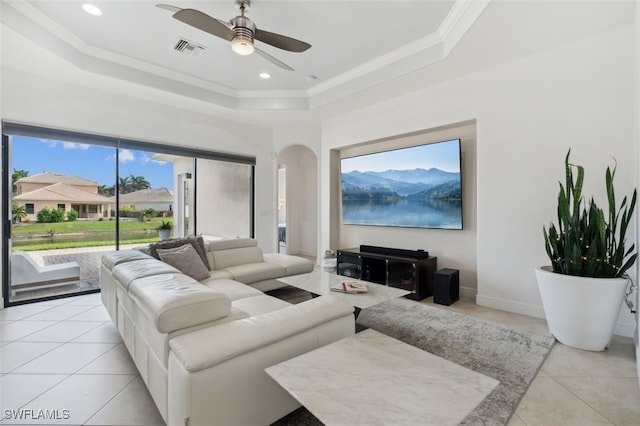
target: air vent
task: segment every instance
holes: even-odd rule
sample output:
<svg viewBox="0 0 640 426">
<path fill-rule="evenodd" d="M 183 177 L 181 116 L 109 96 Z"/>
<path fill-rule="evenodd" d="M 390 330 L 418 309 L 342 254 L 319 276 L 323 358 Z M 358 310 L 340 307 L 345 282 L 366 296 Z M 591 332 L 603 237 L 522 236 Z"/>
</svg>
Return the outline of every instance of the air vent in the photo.
<svg viewBox="0 0 640 426">
<path fill-rule="evenodd" d="M 183 38 L 180 38 L 175 45 L 173 49 L 184 54 L 197 58 L 201 56 L 203 52 L 208 48 L 206 47 Z"/>
</svg>

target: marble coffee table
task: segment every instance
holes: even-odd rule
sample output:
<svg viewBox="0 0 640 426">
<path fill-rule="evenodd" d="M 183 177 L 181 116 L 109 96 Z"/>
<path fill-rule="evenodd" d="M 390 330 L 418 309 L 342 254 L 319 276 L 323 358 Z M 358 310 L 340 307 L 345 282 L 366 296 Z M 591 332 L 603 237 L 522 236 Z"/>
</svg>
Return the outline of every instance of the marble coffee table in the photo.
<svg viewBox="0 0 640 426">
<path fill-rule="evenodd" d="M 310 273 L 291 276 L 278 279 L 279 281 L 317 295 L 330 295 L 343 299 L 358 309 L 364 309 L 381 303 L 386 301 L 404 296 L 410 293 L 410 291 L 355 279 L 319 270 Z M 344 281 L 358 281 L 366 284 L 368 291 L 365 293 L 352 294 L 330 291 L 331 287 L 339 286 Z"/>
<path fill-rule="evenodd" d="M 328 426 L 345 425 L 431 425 L 438 426 L 459 424 L 500 382 L 373 330 L 367 330 L 350 337 L 346 338 L 266 369 L 267 374 L 271 377 L 322 422 Z"/>
</svg>

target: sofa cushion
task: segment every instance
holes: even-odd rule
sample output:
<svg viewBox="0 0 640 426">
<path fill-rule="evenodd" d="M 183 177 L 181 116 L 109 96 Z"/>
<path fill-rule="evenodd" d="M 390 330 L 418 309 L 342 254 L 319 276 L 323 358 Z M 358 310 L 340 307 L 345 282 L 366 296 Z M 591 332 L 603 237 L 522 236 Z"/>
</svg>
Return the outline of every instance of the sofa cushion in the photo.
<svg viewBox="0 0 640 426">
<path fill-rule="evenodd" d="M 253 247 L 257 246 L 258 244 L 257 240 L 250 238 L 237 238 L 233 239 L 227 239 L 207 242 L 207 251 L 213 251 L 224 250 L 236 248 Z"/>
<path fill-rule="evenodd" d="M 131 282 L 136 279 L 149 276 L 170 273 L 180 273 L 177 269 L 172 266 L 152 258 L 148 257 L 145 259 L 118 264 L 112 268 L 112 277 L 126 289 L 128 289 Z"/>
<path fill-rule="evenodd" d="M 232 279 L 234 278 L 232 273 L 225 270 L 211 270 L 210 272 L 210 276 L 207 280 L 212 279 L 210 280 L 219 279 Z"/>
<path fill-rule="evenodd" d="M 157 249 L 167 249 L 179 247 L 185 244 L 191 244 L 198 254 L 207 268 L 210 269 L 206 248 L 202 237 L 189 237 L 185 238 L 179 238 L 160 241 L 149 245 L 149 254 L 160 261 L 160 258 Z"/>
<path fill-rule="evenodd" d="M 242 264 L 225 268 L 225 270 L 233 274 L 233 279 L 241 282 L 247 284 L 275 278 L 279 278 L 285 275 L 284 267 L 274 264 L 265 262 Z"/>
<path fill-rule="evenodd" d="M 216 270 L 221 269 L 227 269 L 228 267 L 252 263 L 264 262 L 262 251 L 259 247 L 245 247 L 243 248 L 237 248 L 224 250 L 220 250 L 211 252 L 214 260 L 214 265 Z"/>
<path fill-rule="evenodd" d="M 159 332 L 166 333 L 219 319 L 230 314 L 231 302 L 227 296 L 201 284 L 186 275 L 176 273 L 146 277 L 134 280 L 130 285 L 129 292 L 136 303 L 154 323 Z"/>
<path fill-rule="evenodd" d="M 263 255 L 265 260 L 265 261 L 283 266 L 285 269 L 285 275 L 294 275 L 312 272 L 314 268 L 314 263 L 307 259 L 301 257 L 288 255 L 280 253 L 269 253 Z"/>
<path fill-rule="evenodd" d="M 345 337 L 354 333 L 354 327 L 353 307 L 345 301 L 327 295 L 260 315 L 211 327 L 176 337 L 170 341 L 172 351 L 176 358 L 184 367 L 187 371 L 194 372 L 216 365 L 238 356 L 285 339 L 291 336 L 300 334 L 305 331 L 320 328 L 325 324 L 344 319 L 349 325 L 348 330 L 341 326 Z M 202 350 L 204 342 L 223 341 L 227 344 L 207 346 L 207 350 Z M 322 338 L 321 333 L 314 333 L 314 338 L 319 341 L 318 345 L 331 343 Z"/>
<path fill-rule="evenodd" d="M 170 265 L 175 267 L 183 273 L 198 281 L 208 278 L 210 274 L 208 269 L 203 262 L 201 258 L 191 244 L 185 244 L 185 245 L 175 248 L 166 249 L 158 248 L 157 251 L 162 261 Z"/>
<path fill-rule="evenodd" d="M 240 282 L 228 279 L 214 279 L 211 277 L 200 282 L 204 285 L 214 290 L 224 294 L 232 301 L 244 298 L 263 295 L 261 291 Z"/>
<path fill-rule="evenodd" d="M 255 296 L 239 299 L 232 302 L 232 306 L 245 312 L 251 317 L 269 312 L 275 311 L 291 305 L 291 303 L 285 301 L 274 297 L 263 294 Z"/>
<path fill-rule="evenodd" d="M 136 250 L 122 250 L 118 251 L 114 251 L 106 253 L 101 257 L 101 261 L 104 266 L 110 270 L 112 270 L 114 266 L 118 264 L 136 260 L 144 259 L 148 259 L 150 257 L 148 255 Z"/>
</svg>

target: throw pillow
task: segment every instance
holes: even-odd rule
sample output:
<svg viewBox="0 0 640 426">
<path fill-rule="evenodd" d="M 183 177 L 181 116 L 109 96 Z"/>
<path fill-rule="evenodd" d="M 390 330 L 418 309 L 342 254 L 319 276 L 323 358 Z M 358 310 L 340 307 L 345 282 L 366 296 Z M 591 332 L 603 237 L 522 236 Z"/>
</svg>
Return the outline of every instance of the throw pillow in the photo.
<svg viewBox="0 0 640 426">
<path fill-rule="evenodd" d="M 155 258 L 160 260 L 157 250 L 160 249 L 167 249 L 179 247 L 189 243 L 196 251 L 208 271 L 210 267 L 204 242 L 203 237 L 188 237 L 186 238 L 176 238 L 162 241 L 155 243 L 149 245 L 149 254 Z"/>
<path fill-rule="evenodd" d="M 160 260 L 174 267 L 198 281 L 200 281 L 210 276 L 209 271 L 204 264 L 196 251 L 191 244 L 187 243 L 180 247 L 167 249 L 157 249 Z"/>
</svg>

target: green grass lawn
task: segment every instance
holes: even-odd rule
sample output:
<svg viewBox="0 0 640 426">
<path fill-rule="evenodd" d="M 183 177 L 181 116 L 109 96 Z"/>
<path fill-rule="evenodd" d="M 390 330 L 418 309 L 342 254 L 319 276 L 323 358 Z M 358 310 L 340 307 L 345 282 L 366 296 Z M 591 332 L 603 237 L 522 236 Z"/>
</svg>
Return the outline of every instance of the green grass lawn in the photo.
<svg viewBox="0 0 640 426">
<path fill-rule="evenodd" d="M 36 223 L 38 222 L 14 224 L 12 228 L 13 251 L 29 251 L 104 246 L 113 246 L 115 242 L 115 221 L 93 221 L 81 221 L 54 223 Z M 173 218 L 164 218 L 160 217 L 143 222 L 136 220 L 120 220 L 120 244 L 146 244 L 158 241 L 158 235 L 156 229 L 164 220 L 173 223 Z M 51 241 L 43 241 L 43 235 L 52 235 Z M 63 240 L 65 234 L 72 238 L 71 242 Z M 74 237 L 69 234 L 80 234 L 80 237 Z M 54 241 L 59 237 L 61 241 Z M 31 237 L 35 239 L 30 241 Z"/>
<path fill-rule="evenodd" d="M 116 222 L 107 220 L 101 221 L 93 220 L 89 221 L 77 220 L 79 221 L 54 223 L 39 223 L 35 222 L 25 223 L 13 224 L 12 229 L 12 234 L 16 236 L 35 234 L 44 234 L 52 232 L 56 234 L 86 232 L 94 232 L 115 231 Z M 149 221 L 141 222 L 137 219 L 120 221 L 120 231 L 137 230 L 151 230 L 156 229 L 164 220 L 173 223 L 173 218 L 154 218 Z"/>
</svg>

